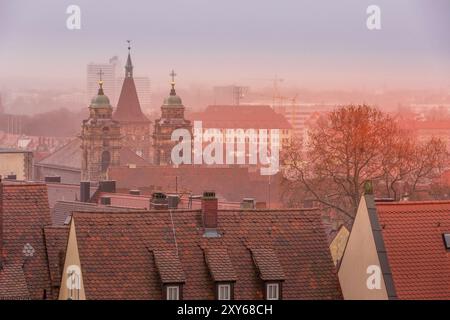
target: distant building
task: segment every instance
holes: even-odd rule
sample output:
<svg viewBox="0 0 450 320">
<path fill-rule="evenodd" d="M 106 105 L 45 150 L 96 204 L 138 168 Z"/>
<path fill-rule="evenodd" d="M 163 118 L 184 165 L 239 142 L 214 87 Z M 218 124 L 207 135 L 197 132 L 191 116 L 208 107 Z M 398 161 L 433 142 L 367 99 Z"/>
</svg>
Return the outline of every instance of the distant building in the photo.
<svg viewBox="0 0 450 320">
<path fill-rule="evenodd" d="M 107 92 L 110 99 L 111 105 L 115 106 L 117 102 L 116 91 L 116 77 L 117 59 L 111 59 L 109 63 L 102 63 L 98 64 L 94 63 L 87 64 L 87 77 L 86 100 L 89 101 L 92 97 L 96 95 L 98 88 L 98 79 L 100 71 L 102 72 L 103 88 Z"/>
<path fill-rule="evenodd" d="M 115 110 L 112 118 L 120 124 L 120 131 L 123 139 L 122 144 L 128 147 L 132 150 L 139 156 L 150 161 L 152 152 L 151 129 L 151 121 L 146 117 L 142 111 L 137 91 L 135 80 L 133 76 L 133 67 L 130 52 L 128 52 L 127 62 L 125 68 L 125 76 L 116 110 Z"/>
<path fill-rule="evenodd" d="M 268 208 L 281 208 L 282 192 L 281 186 L 282 178 L 281 172 L 271 176 L 262 176 L 257 170 L 253 171 L 246 167 L 242 167 L 232 166 L 226 167 L 198 166 L 190 165 L 175 167 L 154 165 L 155 166 L 141 166 L 136 168 L 123 166 L 110 168 L 109 173 L 109 179 L 117 181 L 117 189 L 122 190 L 138 189 L 143 192 L 150 193 L 156 191 L 164 190 L 167 192 L 173 192 L 187 194 L 201 194 L 202 191 L 210 188 L 215 190 L 218 197 L 226 201 L 234 202 L 238 202 L 242 201 L 242 197 L 249 197 L 253 198 L 257 201 L 266 202 Z"/>
<path fill-rule="evenodd" d="M 303 104 L 298 105 L 275 105 L 273 108 L 275 112 L 280 114 L 284 116 L 287 121 L 291 124 L 293 132 L 293 137 L 302 143 L 306 141 L 307 131 L 308 126 L 307 124 L 312 115 L 319 113 L 327 112 L 331 110 L 336 106 L 332 105 Z"/>
<path fill-rule="evenodd" d="M 112 107 L 108 98 L 104 93 L 103 88 L 103 82 L 100 80 L 98 94 L 93 98 L 89 107 L 89 119 L 83 121 L 82 127 L 82 131 L 80 136 L 81 140 L 82 157 L 81 170 L 81 177 L 82 181 L 101 181 L 107 179 L 107 171 L 110 166 L 120 165 L 120 151 L 122 144 L 120 130 L 120 124 L 116 121 L 112 119 Z"/>
<path fill-rule="evenodd" d="M 203 133 L 209 129 L 220 129 L 223 135 L 223 142 L 227 142 L 227 129 L 253 129 L 257 130 L 262 129 L 278 129 L 280 136 L 279 146 L 281 150 L 290 143 L 292 136 L 292 127 L 289 123 L 283 116 L 278 114 L 268 105 L 242 105 L 238 106 L 228 105 L 220 105 L 215 106 L 208 106 L 206 110 L 202 112 L 191 113 L 189 117 L 192 122 L 201 120 Z M 246 143 L 246 141 L 237 141 L 236 144 L 242 143 Z"/>
<path fill-rule="evenodd" d="M 0 148 L 0 175 L 4 178 L 9 178 L 13 180 L 32 180 L 33 178 L 32 172 L 33 158 L 33 153 L 29 151 L 20 150 L 14 149 L 10 149 Z"/>
<path fill-rule="evenodd" d="M 158 165 L 164 165 L 171 164 L 171 151 L 173 147 L 177 142 L 171 140 L 171 135 L 174 130 L 182 128 L 186 129 L 192 132 L 192 125 L 190 121 L 185 119 L 185 108 L 180 97 L 176 94 L 175 87 L 175 82 L 174 80 L 175 74 L 172 70 L 172 78 L 170 95 L 164 99 L 163 105 L 161 107 L 161 118 L 155 121 L 153 137 L 154 149 L 154 163 Z"/>
<path fill-rule="evenodd" d="M 245 95 L 248 91 L 248 87 L 231 85 L 229 86 L 217 86 L 213 88 L 214 94 L 214 105 L 240 105 L 240 101 Z"/>
</svg>

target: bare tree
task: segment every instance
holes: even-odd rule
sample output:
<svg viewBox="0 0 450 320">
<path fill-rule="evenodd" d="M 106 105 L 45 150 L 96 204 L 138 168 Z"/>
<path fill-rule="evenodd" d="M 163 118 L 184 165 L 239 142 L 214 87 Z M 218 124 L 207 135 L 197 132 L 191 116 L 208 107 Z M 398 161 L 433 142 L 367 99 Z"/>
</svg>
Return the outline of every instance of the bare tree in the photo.
<svg viewBox="0 0 450 320">
<path fill-rule="evenodd" d="M 308 197 L 353 219 L 359 203 L 365 181 L 372 180 L 379 190 L 375 190 L 379 195 L 399 198 L 400 190 L 414 193 L 418 185 L 434 176 L 442 169 L 448 158 L 445 144 L 436 138 L 424 143 L 419 143 L 408 132 L 401 130 L 393 118 L 375 108 L 364 105 L 360 106 L 351 105 L 339 108 L 320 118 L 310 130 L 305 150 L 295 142 L 283 152 L 284 169 L 284 191 L 292 203 L 292 198 Z"/>
</svg>

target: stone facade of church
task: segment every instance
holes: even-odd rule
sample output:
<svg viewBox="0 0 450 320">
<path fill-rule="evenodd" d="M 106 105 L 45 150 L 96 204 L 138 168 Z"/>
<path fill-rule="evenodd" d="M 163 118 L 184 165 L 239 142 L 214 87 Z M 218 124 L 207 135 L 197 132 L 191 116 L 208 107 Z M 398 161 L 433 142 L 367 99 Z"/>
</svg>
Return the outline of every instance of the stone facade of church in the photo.
<svg viewBox="0 0 450 320">
<path fill-rule="evenodd" d="M 123 137 L 123 144 L 130 148 L 139 156 L 146 160 L 151 161 L 152 150 L 151 131 L 151 122 L 142 112 L 133 76 L 133 67 L 130 53 L 129 51 L 125 71 L 125 76 L 121 92 L 116 109 L 113 115 L 113 119 L 119 122 L 121 127 L 121 133 Z"/>
<path fill-rule="evenodd" d="M 89 107 L 90 114 L 89 119 L 83 121 L 82 130 L 80 137 L 82 142 L 81 144 L 82 154 L 81 177 L 82 181 L 91 181 L 95 182 L 107 180 L 107 171 L 110 166 L 117 166 L 120 162 L 120 151 L 122 144 L 121 140 L 120 123 L 112 119 L 112 107 L 108 98 L 104 93 L 101 80 L 98 95 L 93 98 Z"/>
<path fill-rule="evenodd" d="M 176 94 L 174 78 L 175 75 L 172 71 L 172 88 L 169 96 L 165 99 L 161 108 L 161 118 L 155 121 L 153 137 L 154 157 L 154 164 L 159 165 L 168 165 L 172 164 L 171 157 L 171 151 L 178 141 L 171 141 L 171 135 L 174 130 L 181 128 L 189 130 L 192 136 L 192 125 L 190 121 L 185 119 L 184 114 L 185 108 L 180 97 Z"/>
</svg>

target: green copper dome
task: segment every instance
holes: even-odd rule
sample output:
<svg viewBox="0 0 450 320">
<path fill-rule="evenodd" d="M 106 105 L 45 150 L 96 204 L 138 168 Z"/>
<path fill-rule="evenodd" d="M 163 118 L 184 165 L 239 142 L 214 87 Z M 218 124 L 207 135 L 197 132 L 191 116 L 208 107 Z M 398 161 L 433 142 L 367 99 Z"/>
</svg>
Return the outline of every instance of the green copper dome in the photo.
<svg viewBox="0 0 450 320">
<path fill-rule="evenodd" d="M 165 97 L 163 105 L 168 106 L 180 106 L 182 105 L 182 101 L 180 97 L 176 94 L 175 87 L 175 83 L 174 78 L 175 74 L 173 70 L 172 73 L 172 80 L 171 84 L 172 88 L 171 89 L 170 94 L 166 99 Z"/>
<path fill-rule="evenodd" d="M 104 94 L 102 86 L 102 83 L 100 83 L 100 87 L 96 96 L 92 98 L 90 106 L 92 108 L 111 108 L 111 106 L 109 98 L 105 95 Z"/>
<path fill-rule="evenodd" d="M 171 106 L 177 106 L 182 105 L 182 101 L 180 97 L 177 95 L 170 95 L 170 96 L 164 99 L 164 105 Z"/>
</svg>

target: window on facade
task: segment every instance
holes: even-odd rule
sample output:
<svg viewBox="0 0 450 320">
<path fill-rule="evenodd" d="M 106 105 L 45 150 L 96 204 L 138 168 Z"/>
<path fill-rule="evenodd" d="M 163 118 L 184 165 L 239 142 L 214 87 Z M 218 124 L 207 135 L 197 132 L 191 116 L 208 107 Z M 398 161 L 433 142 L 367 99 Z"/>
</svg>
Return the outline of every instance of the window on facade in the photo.
<svg viewBox="0 0 450 320">
<path fill-rule="evenodd" d="M 219 284 L 217 289 L 218 291 L 218 300 L 231 300 L 231 285 L 229 284 Z"/>
<path fill-rule="evenodd" d="M 179 286 L 167 286 L 166 289 L 166 299 L 169 300 L 179 300 L 180 298 L 180 290 Z"/>
<path fill-rule="evenodd" d="M 266 285 L 266 299 L 269 300 L 278 300 L 280 299 L 279 294 L 279 284 L 277 283 L 269 283 L 267 284 Z"/>
<path fill-rule="evenodd" d="M 111 158 L 110 153 L 108 151 L 104 151 L 102 154 L 101 159 L 101 168 L 103 172 L 106 172 L 110 164 Z"/>
</svg>

